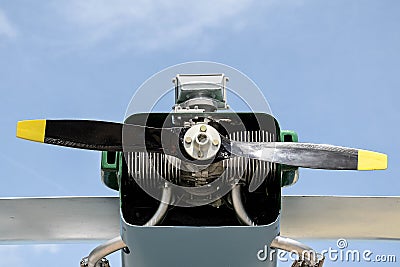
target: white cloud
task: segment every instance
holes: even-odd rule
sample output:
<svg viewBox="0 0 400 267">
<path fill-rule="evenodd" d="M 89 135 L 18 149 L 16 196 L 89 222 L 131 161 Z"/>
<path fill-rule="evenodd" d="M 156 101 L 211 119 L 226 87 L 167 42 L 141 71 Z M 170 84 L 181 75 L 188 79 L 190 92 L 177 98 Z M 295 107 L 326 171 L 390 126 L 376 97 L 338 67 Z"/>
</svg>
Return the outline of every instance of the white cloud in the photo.
<svg viewBox="0 0 400 267">
<path fill-rule="evenodd" d="M 189 43 L 193 44 L 213 41 L 209 33 L 216 29 L 224 31 L 234 31 L 242 28 L 246 21 L 244 14 L 253 5 L 253 0 L 227 0 L 217 1 L 213 0 L 193 1 L 186 1 L 182 0 L 172 1 L 150 0 L 117 0 L 113 1 L 101 0 L 90 0 L 86 1 L 70 0 L 61 5 L 62 14 L 75 26 L 77 32 L 85 36 L 84 41 L 92 45 L 102 41 L 117 39 L 121 47 L 132 48 L 138 48 L 152 50 L 179 44 L 184 45 Z"/>
<path fill-rule="evenodd" d="M 17 33 L 16 29 L 15 28 L 11 23 L 3 11 L 0 8 L 0 37 L 12 38 L 16 37 Z"/>
</svg>

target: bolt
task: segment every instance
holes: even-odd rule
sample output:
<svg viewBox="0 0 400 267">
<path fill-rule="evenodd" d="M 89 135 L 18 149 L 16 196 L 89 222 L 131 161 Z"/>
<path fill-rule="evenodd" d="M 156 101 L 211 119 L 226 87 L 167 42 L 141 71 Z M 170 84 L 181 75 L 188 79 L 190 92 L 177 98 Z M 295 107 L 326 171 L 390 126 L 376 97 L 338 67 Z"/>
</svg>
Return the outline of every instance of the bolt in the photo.
<svg viewBox="0 0 400 267">
<path fill-rule="evenodd" d="M 202 125 L 200 128 L 201 133 L 202 132 L 206 132 L 207 130 L 207 129 L 206 125 Z"/>
<path fill-rule="evenodd" d="M 88 257 L 84 257 L 81 261 L 80 263 L 80 267 L 87 267 L 88 265 Z"/>
<path fill-rule="evenodd" d="M 106 258 L 102 258 L 101 260 L 97 262 L 96 267 L 110 267 L 109 262 Z"/>
<path fill-rule="evenodd" d="M 214 139 L 212 143 L 213 143 L 214 146 L 218 146 L 219 144 L 219 140 L 215 139 Z"/>
<path fill-rule="evenodd" d="M 189 136 L 188 135 L 185 139 L 185 142 L 188 144 L 192 143 L 192 138 Z"/>
</svg>

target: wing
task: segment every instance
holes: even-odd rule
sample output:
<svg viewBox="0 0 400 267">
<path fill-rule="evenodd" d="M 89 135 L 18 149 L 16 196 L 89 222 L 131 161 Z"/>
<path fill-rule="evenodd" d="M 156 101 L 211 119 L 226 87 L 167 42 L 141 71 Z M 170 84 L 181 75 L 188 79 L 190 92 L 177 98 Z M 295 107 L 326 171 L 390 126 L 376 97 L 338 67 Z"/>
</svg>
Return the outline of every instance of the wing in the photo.
<svg viewBox="0 0 400 267">
<path fill-rule="evenodd" d="M 330 196 L 284 196 L 282 200 L 281 234 L 292 238 L 323 239 L 347 238 L 352 239 L 400 239 L 400 197 L 360 197 Z"/>
<path fill-rule="evenodd" d="M 119 198 L 115 197 L 63 197 L 59 198 L 14 198 L 0 199 L 0 242 L 4 243 L 21 242 L 42 242 L 46 243 L 79 241 L 86 240 L 104 240 L 112 238 L 120 234 Z"/>
</svg>

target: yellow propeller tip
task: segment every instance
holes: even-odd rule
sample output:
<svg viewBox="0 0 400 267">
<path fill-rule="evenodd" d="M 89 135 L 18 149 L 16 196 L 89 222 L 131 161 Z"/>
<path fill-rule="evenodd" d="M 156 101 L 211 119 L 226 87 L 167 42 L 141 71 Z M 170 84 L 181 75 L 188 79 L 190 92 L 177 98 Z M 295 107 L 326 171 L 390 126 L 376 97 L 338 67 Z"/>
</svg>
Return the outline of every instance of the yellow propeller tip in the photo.
<svg viewBox="0 0 400 267">
<path fill-rule="evenodd" d="M 388 161 L 387 155 L 385 154 L 370 151 L 364 150 L 358 150 L 358 170 L 383 170 L 387 169 Z"/>
<path fill-rule="evenodd" d="M 46 125 L 46 120 L 23 120 L 25 121 L 20 121 L 17 123 L 17 127 L 16 136 L 19 138 L 37 142 L 44 142 Z"/>
</svg>

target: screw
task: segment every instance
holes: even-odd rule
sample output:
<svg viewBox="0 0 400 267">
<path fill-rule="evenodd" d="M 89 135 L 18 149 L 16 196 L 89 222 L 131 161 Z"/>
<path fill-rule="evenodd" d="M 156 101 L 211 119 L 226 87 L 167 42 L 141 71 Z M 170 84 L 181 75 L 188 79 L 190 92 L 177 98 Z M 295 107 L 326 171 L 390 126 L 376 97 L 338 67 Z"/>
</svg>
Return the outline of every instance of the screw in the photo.
<svg viewBox="0 0 400 267">
<path fill-rule="evenodd" d="M 80 267 L 87 267 L 88 265 L 88 257 L 84 257 L 81 261 L 80 263 Z"/>
<path fill-rule="evenodd" d="M 219 140 L 215 139 L 214 139 L 212 143 L 213 143 L 214 146 L 218 146 L 219 144 Z"/>
<path fill-rule="evenodd" d="M 201 158 L 203 157 L 203 155 L 202 151 L 198 151 L 198 157 Z"/>
<path fill-rule="evenodd" d="M 202 132 L 206 132 L 207 130 L 207 129 L 206 125 L 202 125 L 200 128 L 201 133 Z"/>
<path fill-rule="evenodd" d="M 188 144 L 192 143 L 192 138 L 189 136 L 185 138 L 185 142 Z"/>
</svg>

